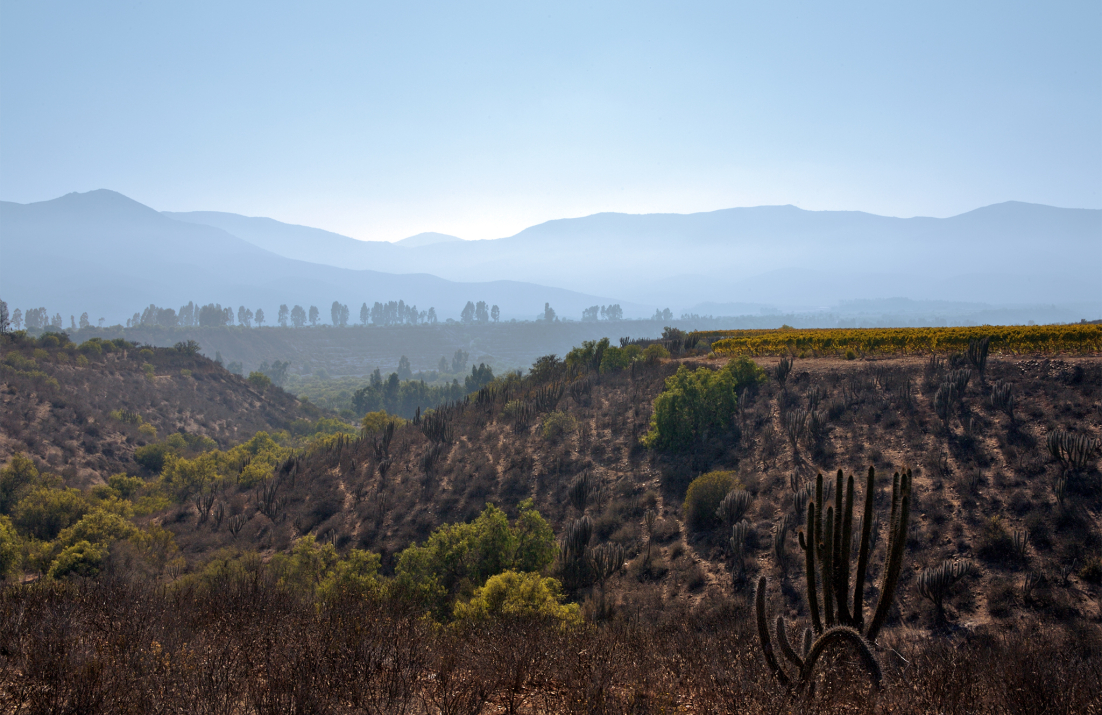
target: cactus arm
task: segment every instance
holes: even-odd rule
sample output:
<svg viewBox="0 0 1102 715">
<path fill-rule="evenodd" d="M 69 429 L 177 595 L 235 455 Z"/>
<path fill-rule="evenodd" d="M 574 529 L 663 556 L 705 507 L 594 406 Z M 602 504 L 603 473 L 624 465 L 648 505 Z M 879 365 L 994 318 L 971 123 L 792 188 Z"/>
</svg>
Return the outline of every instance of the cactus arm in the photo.
<svg viewBox="0 0 1102 715">
<path fill-rule="evenodd" d="M 852 475 L 847 479 L 846 497 L 840 517 L 841 522 L 839 546 L 837 550 L 836 563 L 836 593 L 835 598 L 840 622 L 845 625 L 852 625 L 852 618 L 848 603 L 849 595 L 850 562 L 851 558 L 854 496 L 854 481 Z"/>
<path fill-rule="evenodd" d="M 872 523 L 873 519 L 875 472 L 874 467 L 870 466 L 868 472 L 865 494 L 864 510 L 861 525 L 862 529 L 857 570 L 855 575 L 853 605 L 853 615 L 854 627 L 860 632 L 864 625 L 864 590 L 870 553 Z"/>
<path fill-rule="evenodd" d="M 874 643 L 888 615 L 902 566 L 902 559 L 907 540 L 911 485 L 911 475 L 909 470 L 897 481 L 900 488 L 893 496 L 893 504 L 898 501 L 898 509 L 892 509 L 896 516 L 892 524 L 888 547 L 888 560 L 885 566 L 877 607 L 866 635 L 868 641 Z"/>
<path fill-rule="evenodd" d="M 877 693 L 882 689 L 883 679 L 882 670 L 867 641 L 861 637 L 859 633 L 850 627 L 839 626 L 829 630 L 817 639 L 812 645 L 804 661 L 804 665 L 800 674 L 800 681 L 801 687 L 806 687 L 811 681 L 815 666 L 825 650 L 834 645 L 850 645 L 860 658 L 869 674 L 874 689 Z"/>
<path fill-rule="evenodd" d="M 777 661 L 773 650 L 766 616 L 765 595 L 767 580 L 763 575 L 758 582 L 755 597 L 755 604 L 756 618 L 759 638 L 767 665 L 781 683 L 786 686 L 790 684 L 790 679 Z"/>
<path fill-rule="evenodd" d="M 833 507 L 828 507 L 826 516 L 825 533 L 823 548 L 822 564 L 824 609 L 825 623 L 828 629 L 836 625 L 834 605 L 834 558 L 833 535 L 835 527 L 835 516 Z"/>
<path fill-rule="evenodd" d="M 816 493 L 814 502 L 817 506 L 817 517 L 813 533 L 809 532 L 809 536 L 813 536 L 812 542 L 815 548 L 820 548 L 823 542 L 823 518 L 824 514 L 823 483 L 823 477 L 821 473 L 817 475 L 816 484 Z"/>
<path fill-rule="evenodd" d="M 776 621 L 776 633 L 778 642 L 782 653 L 798 670 L 802 670 L 804 662 L 791 646 L 789 642 L 785 625 L 783 615 L 778 615 Z"/>
<path fill-rule="evenodd" d="M 805 570 L 808 604 L 814 630 L 816 634 L 822 633 L 823 629 L 822 624 L 815 570 L 815 556 L 816 546 L 814 542 L 801 544 L 805 546 Z M 814 502 L 809 502 L 807 509 L 807 533 L 812 540 L 817 527 L 816 520 L 816 507 Z M 801 542 L 803 542 L 803 535 L 801 531 Z"/>
</svg>

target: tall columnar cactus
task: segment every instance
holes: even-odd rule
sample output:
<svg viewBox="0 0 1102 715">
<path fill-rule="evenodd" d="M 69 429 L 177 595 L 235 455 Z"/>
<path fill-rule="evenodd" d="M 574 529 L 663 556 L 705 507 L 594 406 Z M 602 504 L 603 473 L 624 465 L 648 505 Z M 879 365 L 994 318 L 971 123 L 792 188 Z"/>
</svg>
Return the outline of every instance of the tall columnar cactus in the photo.
<svg viewBox="0 0 1102 715">
<path fill-rule="evenodd" d="M 880 581 L 878 601 L 866 626 L 864 592 L 872 543 L 875 470 L 870 466 L 867 477 L 863 514 L 859 521 L 860 541 L 850 600 L 851 560 L 855 497 L 853 476 L 844 483 L 841 469 L 837 474 L 832 505 L 824 510 L 823 476 L 817 476 L 814 500 L 808 502 L 806 529 L 799 533 L 799 543 L 805 554 L 806 591 L 812 625 L 805 637 L 802 652 L 798 654 L 789 644 L 783 616 L 776 617 L 776 635 L 782 654 L 798 671 L 792 678 L 774 653 L 765 602 L 767 578 L 759 578 L 755 602 L 758 632 L 766 662 L 781 682 L 805 687 L 811 682 L 817 660 L 830 647 L 851 647 L 866 666 L 875 688 L 880 689 L 882 681 L 881 668 L 871 648 L 887 618 L 901 571 L 908 527 L 912 478 L 909 470 L 894 474 L 886 559 Z"/>
</svg>

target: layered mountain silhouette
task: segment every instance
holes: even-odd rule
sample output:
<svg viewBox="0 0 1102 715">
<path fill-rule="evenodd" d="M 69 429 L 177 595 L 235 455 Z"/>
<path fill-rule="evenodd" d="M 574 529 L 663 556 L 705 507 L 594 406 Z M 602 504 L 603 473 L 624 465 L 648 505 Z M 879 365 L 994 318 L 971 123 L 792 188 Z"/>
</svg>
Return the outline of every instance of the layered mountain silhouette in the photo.
<svg viewBox="0 0 1102 715">
<path fill-rule="evenodd" d="M 703 303 L 770 304 L 809 308 L 860 299 L 900 297 L 999 304 L 1072 303 L 1102 305 L 1102 211 L 1006 202 L 948 218 L 891 218 L 859 212 L 807 211 L 791 206 L 737 208 L 705 213 L 634 215 L 611 213 L 546 222 L 499 240 L 436 242 L 426 245 L 361 241 L 263 219 L 247 219 L 229 214 L 171 214 L 176 218 L 214 225 L 284 256 L 325 264 L 392 272 L 422 271 L 453 280 L 492 280 L 504 277 L 549 284 L 572 290 L 616 296 L 639 304 L 685 308 Z"/>
<path fill-rule="evenodd" d="M 656 307 L 690 310 L 733 305 L 748 313 L 766 304 L 780 310 L 807 310 L 848 301 L 905 299 L 1003 306 L 1062 305 L 1091 318 L 1102 314 L 1102 211 L 1005 202 L 949 218 L 891 218 L 859 212 L 807 211 L 791 206 L 739 208 L 696 214 L 604 214 L 545 222 L 502 240 L 465 241 L 444 234 L 424 233 L 395 243 L 361 241 L 324 230 L 220 212 L 160 213 L 115 192 L 100 190 L 33 204 L 0 203 L 0 279 L 5 300 L 22 306 L 43 305 L 119 320 L 150 303 L 173 308 L 189 300 L 274 309 L 281 303 L 320 306 L 325 317 L 333 299 L 349 305 L 401 299 L 425 309 L 434 306 L 441 317 L 456 317 L 468 299 L 501 305 L 503 317 L 533 318 L 549 302 L 561 315 L 578 318 L 589 305 L 620 302 L 627 317 L 648 317 Z"/>
<path fill-rule="evenodd" d="M 189 301 L 264 308 L 272 324 L 279 304 L 317 305 L 326 320 L 333 300 L 349 305 L 355 322 L 362 302 L 402 300 L 423 310 L 433 306 L 441 318 L 457 317 L 468 299 L 500 305 L 503 317 L 534 318 L 549 303 L 563 314 L 578 314 L 591 304 L 613 302 L 608 298 L 510 280 L 459 283 L 416 271 L 359 270 L 297 260 L 278 254 L 277 250 L 293 253 L 296 236 L 305 233 L 324 251 L 351 239 L 316 229 L 289 226 L 267 219 L 243 219 L 245 224 L 268 227 L 263 239 L 252 233 L 249 241 L 216 227 L 175 220 L 116 192 L 99 190 L 32 204 L 0 203 L 0 291 L 12 307 L 42 306 L 69 314 L 88 311 L 93 321 L 102 316 L 114 324 L 151 303 L 175 309 Z M 266 240 L 270 251 L 256 244 Z M 414 250 L 391 246 L 394 251 Z"/>
</svg>

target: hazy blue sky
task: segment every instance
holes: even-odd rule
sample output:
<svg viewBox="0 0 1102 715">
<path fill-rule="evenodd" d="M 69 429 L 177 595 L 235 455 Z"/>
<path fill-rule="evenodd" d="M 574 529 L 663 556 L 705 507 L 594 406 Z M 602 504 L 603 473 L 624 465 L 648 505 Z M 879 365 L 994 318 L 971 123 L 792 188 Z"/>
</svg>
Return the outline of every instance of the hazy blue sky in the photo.
<svg viewBox="0 0 1102 715">
<path fill-rule="evenodd" d="M 1072 207 L 1102 208 L 1102 2 L 813 3 L 571 2 L 438 3 L 42 2 L 0 0 L 0 198 L 24 203 L 97 188 L 114 189 L 161 210 L 225 210 L 321 227 L 366 239 L 393 240 L 428 229 L 473 238 L 498 238 L 544 220 L 604 211 L 685 212 L 761 204 L 793 204 L 810 209 L 854 209 L 900 216 L 947 216 L 998 201 L 1019 200 Z"/>
</svg>

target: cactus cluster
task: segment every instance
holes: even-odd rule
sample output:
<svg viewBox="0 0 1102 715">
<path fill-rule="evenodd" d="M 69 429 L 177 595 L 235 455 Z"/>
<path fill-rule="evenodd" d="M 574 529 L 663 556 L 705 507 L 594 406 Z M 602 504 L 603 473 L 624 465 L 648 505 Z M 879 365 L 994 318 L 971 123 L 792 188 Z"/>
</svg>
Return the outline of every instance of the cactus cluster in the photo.
<svg viewBox="0 0 1102 715">
<path fill-rule="evenodd" d="M 716 513 L 717 517 L 721 519 L 725 525 L 730 526 L 741 520 L 752 504 L 753 496 L 747 491 L 741 488 L 735 488 L 728 492 L 721 502 Z"/>
<path fill-rule="evenodd" d="M 785 389 L 787 380 L 791 372 L 794 362 L 791 357 L 786 356 L 782 358 L 774 369 L 774 377 L 784 390 Z"/>
<path fill-rule="evenodd" d="M 1007 414 L 1012 422 L 1014 418 L 1013 412 L 1015 404 L 1015 400 L 1010 383 L 1000 382 L 996 382 L 992 386 L 989 398 L 989 403 L 993 409 L 997 409 Z"/>
<path fill-rule="evenodd" d="M 965 355 L 969 362 L 976 370 L 982 378 L 984 374 L 991 340 L 990 336 L 970 339 L 968 345 Z"/>
<path fill-rule="evenodd" d="M 918 588 L 921 595 L 933 602 L 937 610 L 939 619 L 944 618 L 943 602 L 952 586 L 965 577 L 975 572 L 976 568 L 973 562 L 966 560 L 961 561 L 945 561 L 936 566 L 922 570 L 918 577 Z"/>
<path fill-rule="evenodd" d="M 790 675 L 774 653 L 765 600 L 768 582 L 765 576 L 759 578 L 755 600 L 758 633 L 766 663 L 783 684 L 805 687 L 811 683 L 817 661 L 829 648 L 848 647 L 857 654 L 866 668 L 876 691 L 882 687 L 882 670 L 869 644 L 874 643 L 887 618 L 901 571 L 909 518 L 912 476 L 909 470 L 895 473 L 893 484 L 886 560 L 880 581 L 878 601 L 867 623 L 865 617 L 864 590 L 872 544 L 873 508 L 875 497 L 875 470 L 870 466 L 867 476 L 863 514 L 859 520 L 860 542 L 850 601 L 850 576 L 855 497 L 853 476 L 843 484 L 843 473 L 839 470 L 835 484 L 833 505 L 824 511 L 824 482 L 821 474 L 817 477 L 814 500 L 807 502 L 807 526 L 798 535 L 805 557 L 806 593 L 812 624 L 804 633 L 802 649 L 798 654 L 790 645 L 783 616 L 777 615 L 775 636 L 785 659 L 796 669 L 796 676 Z"/>
<path fill-rule="evenodd" d="M 538 412 L 549 412 L 554 410 L 565 391 L 565 387 L 563 381 L 557 381 L 543 387 L 537 388 L 531 392 L 532 403 Z"/>
<path fill-rule="evenodd" d="M 1047 448 L 1052 457 L 1072 468 L 1078 470 L 1083 470 L 1087 468 L 1100 448 L 1099 440 L 1093 439 L 1084 435 L 1069 433 L 1063 430 L 1054 430 L 1047 435 Z"/>
<path fill-rule="evenodd" d="M 567 388 L 570 396 L 576 404 L 580 405 L 588 403 L 593 387 L 593 382 L 588 376 L 571 382 Z"/>
<path fill-rule="evenodd" d="M 454 440 L 454 429 L 446 413 L 438 410 L 428 413 L 422 417 L 420 427 L 424 435 L 431 441 L 436 444 L 447 444 Z"/>
<path fill-rule="evenodd" d="M 598 500 L 601 495 L 603 488 L 599 481 L 587 470 L 574 479 L 568 491 L 568 499 L 578 512 L 584 512 L 587 505 L 592 501 Z"/>
</svg>

